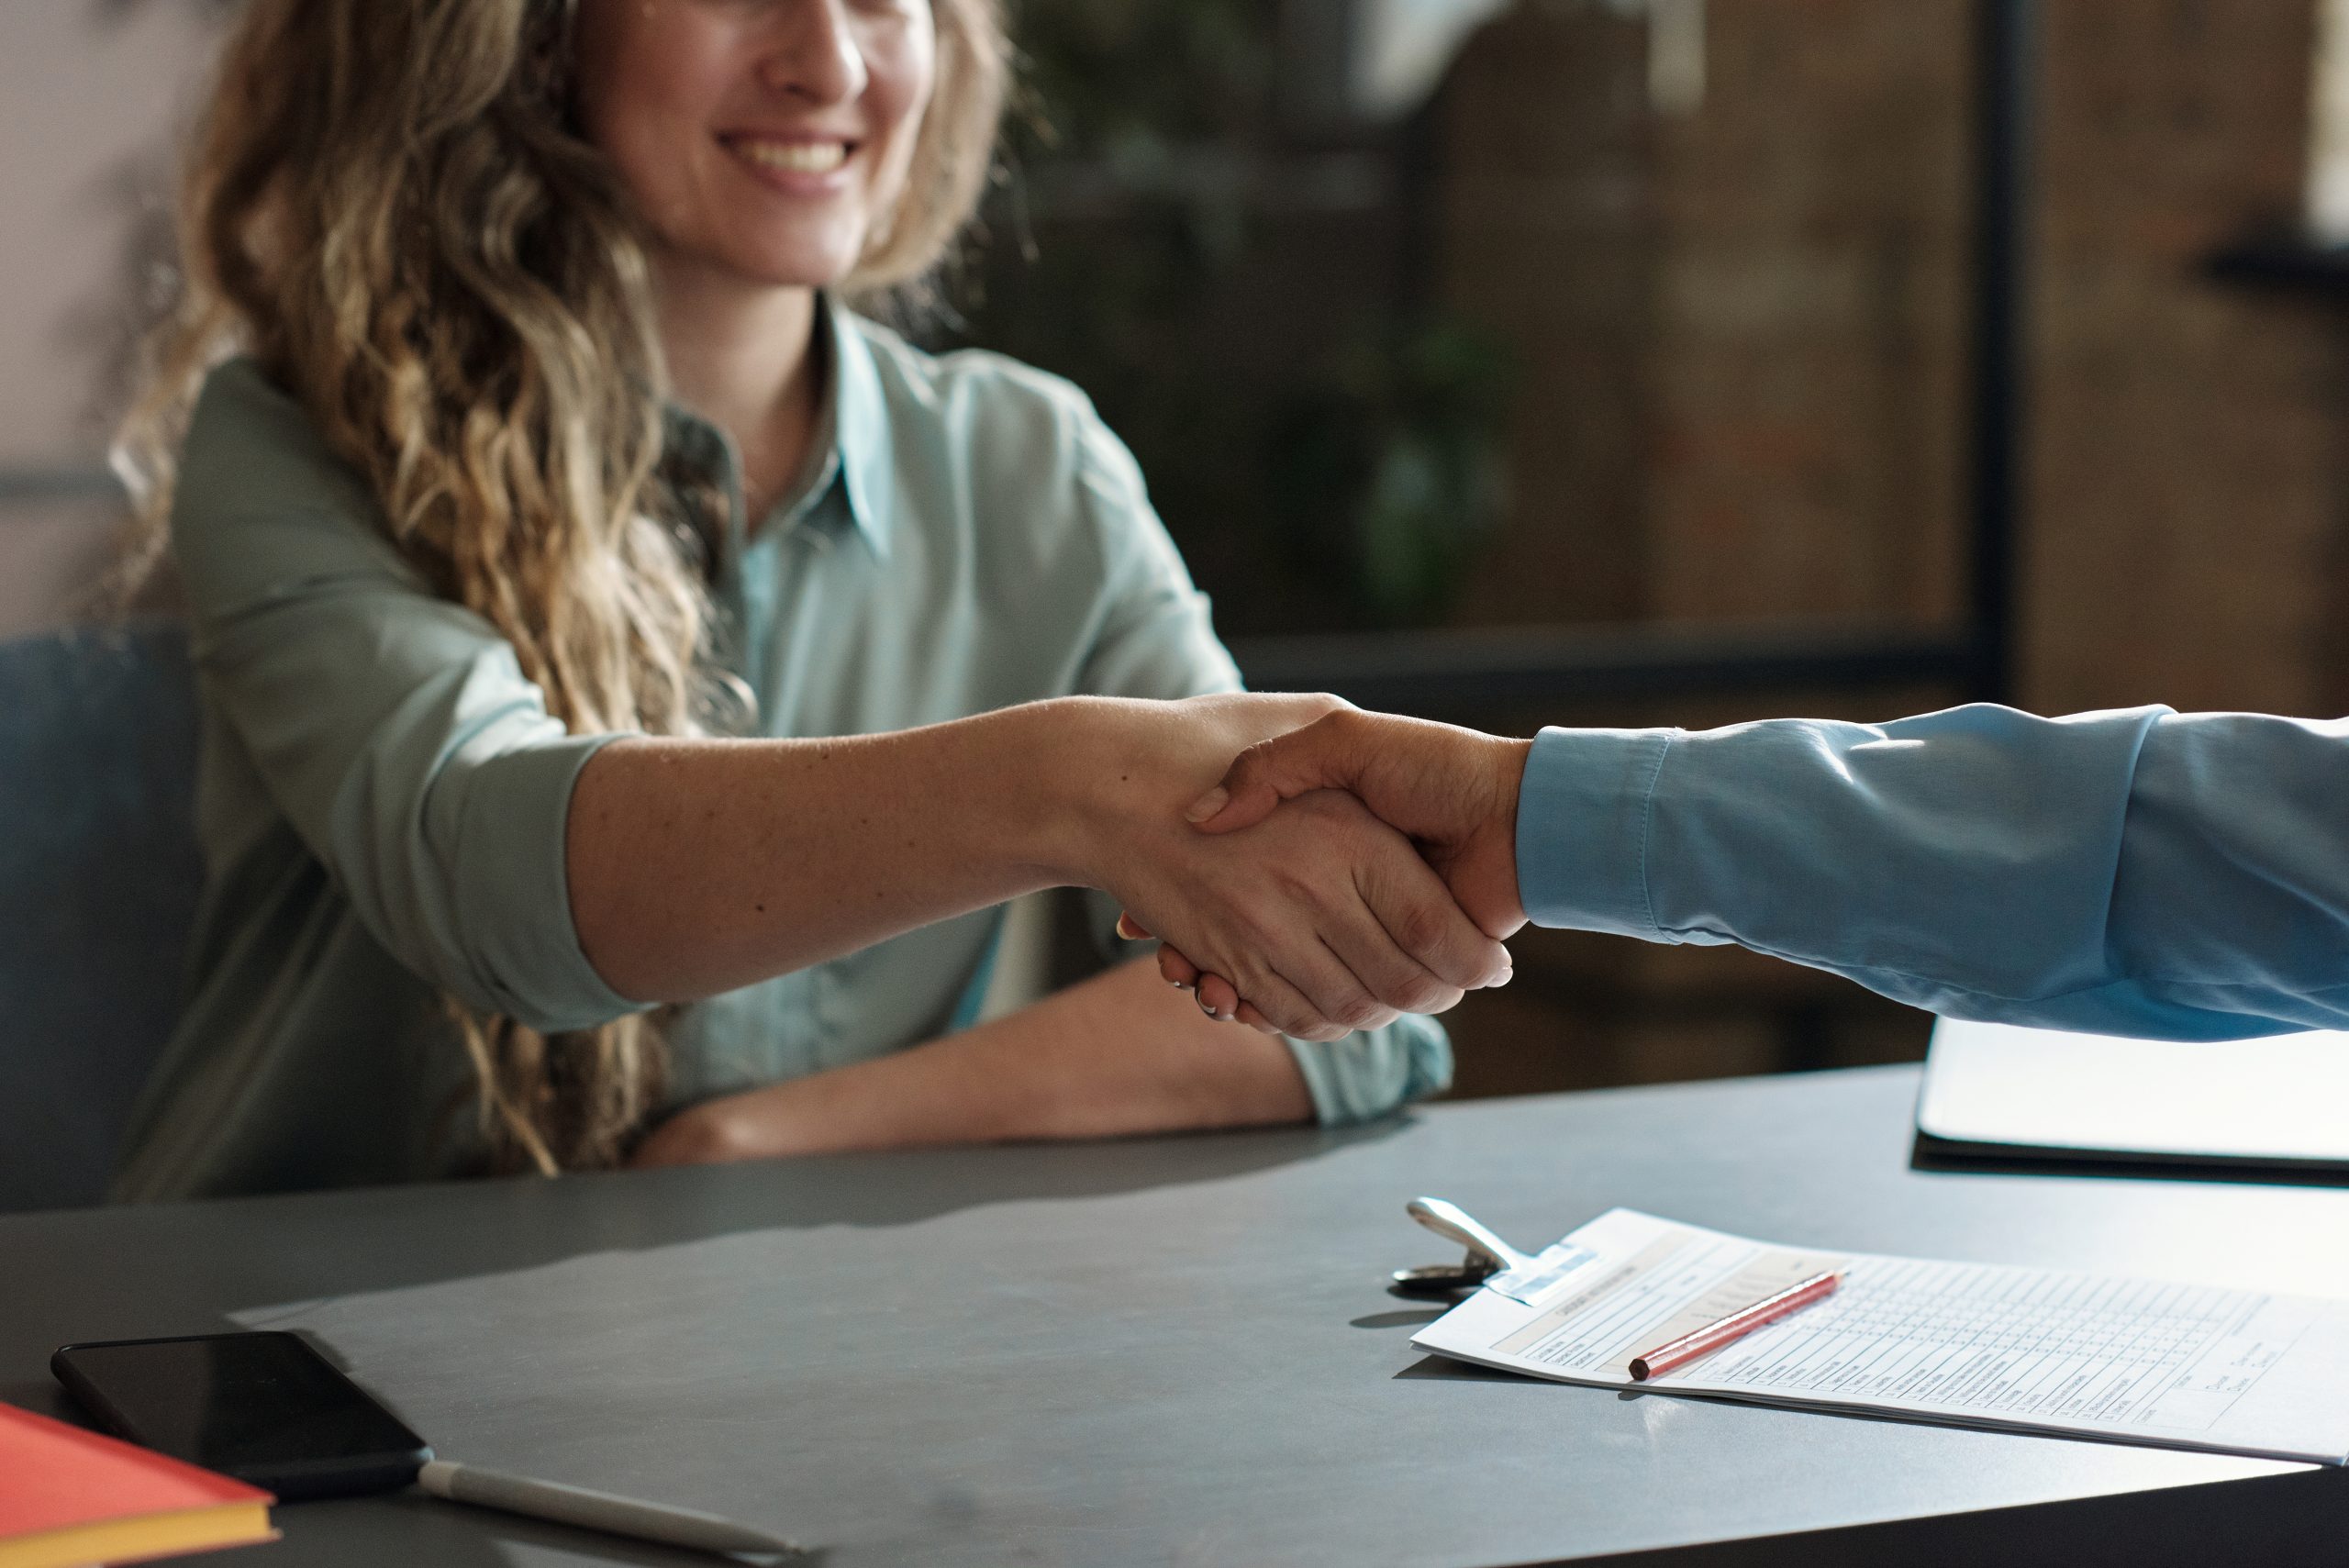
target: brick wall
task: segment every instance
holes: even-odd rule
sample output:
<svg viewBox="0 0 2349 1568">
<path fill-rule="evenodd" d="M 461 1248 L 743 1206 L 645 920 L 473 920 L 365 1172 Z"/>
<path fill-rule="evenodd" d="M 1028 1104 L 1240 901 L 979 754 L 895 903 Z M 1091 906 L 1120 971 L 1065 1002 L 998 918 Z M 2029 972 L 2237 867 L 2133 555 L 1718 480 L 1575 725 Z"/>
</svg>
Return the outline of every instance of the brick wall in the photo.
<svg viewBox="0 0 2349 1568">
<path fill-rule="evenodd" d="M 1706 97 L 1681 118 L 1646 110 L 1640 27 L 1602 5 L 1522 4 L 1459 60 L 1444 126 L 1446 299 L 1509 335 L 1532 358 L 1511 428 L 1517 492 L 1508 531 L 1467 608 L 1475 621 L 1854 615 L 1939 623 L 1965 611 L 1964 406 L 1972 161 L 1971 0 L 1713 0 L 1708 10 Z M 2303 186 L 2314 0 L 2043 0 L 2036 147 L 2020 700 L 2044 712 L 2140 702 L 2334 714 L 2349 704 L 2343 335 L 2331 306 L 2222 287 L 2203 275 L 2208 255 L 2259 223 L 2292 218 Z M 1653 948 L 1565 933 L 1531 933 L 1519 943 L 1519 985 L 1454 1014 L 1464 1090 L 1484 1093 L 1913 1055 L 1926 1021 L 1838 982 L 1731 951 Z M 1618 711 L 1494 716 L 1495 722 L 1718 723 L 1787 711 L 1889 717 L 1957 695 L 1927 690 L 1856 698 L 1794 691 Z M 1521 126 L 1553 106 L 1546 137 Z"/>
<path fill-rule="evenodd" d="M 1521 6 L 1472 41 L 1447 83 L 1442 285 L 1446 304 L 1503 334 L 1520 355 L 1522 384 L 1512 432 L 1514 516 L 1467 608 L 1471 620 L 1744 617 L 1807 614 L 1949 616 L 1957 608 L 1955 456 L 1965 170 L 1965 0 L 1811 0 L 1807 4 L 1718 4 L 1708 7 L 1707 94 L 1693 115 L 1655 114 L 1646 100 L 1645 24 L 1602 6 Z"/>
<path fill-rule="evenodd" d="M 1480 562 L 1463 600 L 1462 619 L 1485 623 L 1623 618 L 1645 614 L 1652 593 L 1650 463 L 1655 439 L 1660 246 L 1656 140 L 1645 101 L 1645 25 L 1605 8 L 1520 5 L 1473 34 L 1450 72 L 1437 108 L 1442 174 L 1437 182 L 1437 286 L 1442 304 L 1506 344 L 1517 363 L 1509 441 L 1511 498 L 1508 524 Z"/>
<path fill-rule="evenodd" d="M 1708 95 L 1697 114 L 1664 119 L 1659 173 L 1664 228 L 1652 493 L 1652 615 L 1694 618 L 1854 614 L 1933 620 L 1958 611 L 1956 471 L 1966 177 L 1966 0 L 1807 0 L 1801 5 L 1729 2 L 1708 6 Z"/>
<path fill-rule="evenodd" d="M 1512 432 L 1514 513 L 1465 610 L 1475 621 L 1855 615 L 1944 621 L 1964 606 L 1963 405 L 1971 161 L 1970 0 L 1723 0 L 1708 7 L 1707 95 L 1693 115 L 1655 116 L 1645 106 L 1642 27 L 1603 6 L 1521 5 L 1470 44 L 1447 85 L 1442 284 L 1448 303 L 1508 335 L 1526 362 Z M 2049 711 L 2140 701 L 2329 713 L 2349 700 L 2342 623 L 2343 342 L 2329 306 L 2229 290 L 2202 275 L 2204 258 L 2255 224 L 2292 218 L 2304 183 L 2314 0 L 2046 0 L 2042 17 L 2031 330 L 2029 512 L 2021 583 L 2023 700 Z"/>
<path fill-rule="evenodd" d="M 2343 507 L 2343 344 L 2335 316 L 2321 303 L 2236 293 L 2201 276 L 2204 257 L 2253 225 L 2293 216 L 2305 181 L 2313 0 L 2054 0 L 2047 19 L 2033 331 L 2032 522 L 2023 570 L 2023 679 L 2030 702 L 2053 711 L 2161 700 L 2182 708 L 2244 707 L 2308 714 L 2342 711 L 2345 664 L 2339 652 Z"/>
</svg>

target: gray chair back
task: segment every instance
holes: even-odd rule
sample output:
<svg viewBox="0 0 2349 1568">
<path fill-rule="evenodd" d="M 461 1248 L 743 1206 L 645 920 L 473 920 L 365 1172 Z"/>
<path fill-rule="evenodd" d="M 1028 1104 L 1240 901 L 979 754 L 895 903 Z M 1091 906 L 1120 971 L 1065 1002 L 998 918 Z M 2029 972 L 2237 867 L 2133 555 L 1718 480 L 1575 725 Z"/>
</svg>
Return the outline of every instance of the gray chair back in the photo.
<svg viewBox="0 0 2349 1568">
<path fill-rule="evenodd" d="M 171 1029 L 181 998 L 183 962 L 203 880 L 192 820 L 197 717 L 184 630 L 166 622 L 72 631 L 0 643 L 0 1211 L 67 1207 L 100 1201 L 132 1102 Z"/>
</svg>

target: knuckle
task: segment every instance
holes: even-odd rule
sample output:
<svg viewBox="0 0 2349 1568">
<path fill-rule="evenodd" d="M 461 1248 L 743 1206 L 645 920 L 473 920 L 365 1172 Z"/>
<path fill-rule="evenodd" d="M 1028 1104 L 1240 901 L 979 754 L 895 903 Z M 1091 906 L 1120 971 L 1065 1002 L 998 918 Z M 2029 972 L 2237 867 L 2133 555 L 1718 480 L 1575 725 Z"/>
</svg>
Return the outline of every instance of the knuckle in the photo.
<svg viewBox="0 0 2349 1568">
<path fill-rule="evenodd" d="M 1411 1013 L 1427 1014 L 1446 1010 L 1461 998 L 1461 992 L 1428 974 L 1419 974 L 1399 988 L 1397 1005 Z"/>
<path fill-rule="evenodd" d="M 1395 934 L 1398 946 L 1416 957 L 1432 956 L 1441 950 L 1447 922 L 1440 911 L 1424 903 L 1417 903 L 1405 909 L 1397 920 Z"/>
<path fill-rule="evenodd" d="M 1284 1002 L 1269 1012 L 1283 1032 L 1305 1039 L 1319 1039 L 1319 1032 L 1328 1027 L 1327 1021 L 1302 1004 Z"/>
<path fill-rule="evenodd" d="M 1275 897 L 1286 908 L 1302 907 L 1319 913 L 1324 912 L 1327 902 L 1327 892 L 1311 867 L 1279 858 L 1266 867 Z M 1263 946 L 1279 929 L 1259 916 L 1252 915 L 1252 933 Z"/>
</svg>

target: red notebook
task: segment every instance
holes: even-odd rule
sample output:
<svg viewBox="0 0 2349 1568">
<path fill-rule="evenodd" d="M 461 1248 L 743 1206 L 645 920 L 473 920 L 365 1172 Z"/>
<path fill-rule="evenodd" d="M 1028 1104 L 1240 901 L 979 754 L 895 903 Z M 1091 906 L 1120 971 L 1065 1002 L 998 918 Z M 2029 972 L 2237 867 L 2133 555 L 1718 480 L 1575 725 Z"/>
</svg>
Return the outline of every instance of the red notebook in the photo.
<svg viewBox="0 0 2349 1568">
<path fill-rule="evenodd" d="M 69 1568 L 95 1563 L 119 1563 L 273 1540 L 277 1533 L 269 1523 L 270 1494 L 187 1463 L 0 1403 L 0 1568 Z"/>
</svg>

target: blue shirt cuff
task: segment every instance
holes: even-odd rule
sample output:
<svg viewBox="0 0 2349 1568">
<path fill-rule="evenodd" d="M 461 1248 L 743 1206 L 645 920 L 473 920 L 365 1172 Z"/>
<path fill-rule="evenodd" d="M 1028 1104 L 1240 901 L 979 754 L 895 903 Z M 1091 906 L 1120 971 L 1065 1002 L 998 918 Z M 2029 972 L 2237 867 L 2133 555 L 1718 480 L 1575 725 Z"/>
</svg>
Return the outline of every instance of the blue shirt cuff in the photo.
<svg viewBox="0 0 2349 1568">
<path fill-rule="evenodd" d="M 1284 1036 L 1313 1099 L 1317 1122 L 1325 1127 L 1350 1126 L 1372 1120 L 1449 1088 L 1453 1074 L 1453 1056 L 1447 1034 L 1435 1018 L 1408 1014 L 1386 1028 L 1358 1032 L 1333 1042 L 1312 1042 Z"/>
<path fill-rule="evenodd" d="M 1665 940 L 1653 916 L 1645 878 L 1652 796 L 1667 753 L 1681 731 L 1544 728 L 1532 745 L 1520 785 L 1516 828 L 1516 856 L 1520 900 L 1532 923 Z"/>
</svg>

